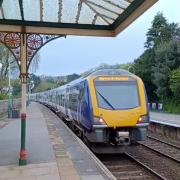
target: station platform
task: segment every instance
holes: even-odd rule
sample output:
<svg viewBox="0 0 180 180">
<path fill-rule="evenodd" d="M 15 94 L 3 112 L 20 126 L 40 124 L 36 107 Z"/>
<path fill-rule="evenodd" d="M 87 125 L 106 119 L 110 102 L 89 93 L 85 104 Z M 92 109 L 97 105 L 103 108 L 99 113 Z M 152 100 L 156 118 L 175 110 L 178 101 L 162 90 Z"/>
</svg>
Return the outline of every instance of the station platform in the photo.
<svg viewBox="0 0 180 180">
<path fill-rule="evenodd" d="M 156 123 L 160 124 L 174 127 L 179 128 L 180 128 L 180 115 L 167 113 L 154 112 L 150 112 L 150 121 Z"/>
<path fill-rule="evenodd" d="M 76 137 L 56 115 L 44 106 L 37 103 L 32 102 L 29 106 L 27 112 L 27 134 L 26 138 L 27 164 L 26 166 L 18 166 L 18 157 L 20 145 L 20 119 L 16 119 L 8 121 L 8 123 L 0 128 L 0 180 L 81 180 L 98 180 L 115 179 L 109 171 L 94 155 L 83 143 L 80 139 Z"/>
</svg>

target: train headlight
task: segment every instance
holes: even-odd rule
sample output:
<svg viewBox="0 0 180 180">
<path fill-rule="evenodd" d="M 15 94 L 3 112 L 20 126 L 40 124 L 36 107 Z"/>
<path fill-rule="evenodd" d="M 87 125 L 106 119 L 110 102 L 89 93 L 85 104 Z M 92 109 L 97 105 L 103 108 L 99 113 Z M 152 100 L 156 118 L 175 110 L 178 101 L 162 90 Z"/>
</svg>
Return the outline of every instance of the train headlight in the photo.
<svg viewBox="0 0 180 180">
<path fill-rule="evenodd" d="M 101 117 L 94 117 L 94 124 L 98 125 L 102 125 L 107 124 L 103 121 L 105 120 Z"/>
<path fill-rule="evenodd" d="M 138 122 L 139 123 L 148 123 L 149 121 L 149 115 L 143 115 L 139 117 Z"/>
</svg>

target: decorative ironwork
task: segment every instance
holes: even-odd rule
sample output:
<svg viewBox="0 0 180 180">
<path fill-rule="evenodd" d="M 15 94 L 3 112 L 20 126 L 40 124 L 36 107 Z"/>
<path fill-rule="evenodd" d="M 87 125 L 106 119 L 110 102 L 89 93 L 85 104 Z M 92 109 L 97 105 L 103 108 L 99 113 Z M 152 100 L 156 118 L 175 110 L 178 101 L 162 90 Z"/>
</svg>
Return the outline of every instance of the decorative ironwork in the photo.
<svg viewBox="0 0 180 180">
<path fill-rule="evenodd" d="M 40 48 L 41 48 L 47 43 L 57 38 L 64 36 L 63 34 L 62 36 L 56 35 L 49 35 L 33 34 L 28 34 L 27 37 L 27 61 L 28 69 L 33 58 Z"/>
<path fill-rule="evenodd" d="M 36 50 L 37 49 L 42 45 L 43 41 L 41 36 L 36 34 L 30 34 L 27 38 L 27 44 L 28 48 L 33 49 L 31 50 Z"/>
<path fill-rule="evenodd" d="M 47 43 L 57 38 L 62 37 L 66 37 L 63 35 L 51 35 L 33 34 L 27 34 L 26 39 L 27 37 L 27 67 L 29 68 L 31 62 L 33 58 L 40 48 L 41 48 Z M 0 32 L 0 42 L 6 46 L 12 53 L 16 60 L 19 67 L 20 67 L 21 63 L 20 53 L 21 39 L 20 33 L 16 33 Z"/>
<path fill-rule="evenodd" d="M 4 40 L 5 44 L 9 47 L 13 49 L 15 49 L 19 47 L 20 45 L 20 38 L 19 34 L 13 33 L 9 33 L 5 35 Z"/>
<path fill-rule="evenodd" d="M 17 62 L 18 66 L 20 66 L 20 46 L 21 44 L 20 33 L 14 33 L 0 32 L 0 42 L 6 46 L 11 52 Z"/>
</svg>

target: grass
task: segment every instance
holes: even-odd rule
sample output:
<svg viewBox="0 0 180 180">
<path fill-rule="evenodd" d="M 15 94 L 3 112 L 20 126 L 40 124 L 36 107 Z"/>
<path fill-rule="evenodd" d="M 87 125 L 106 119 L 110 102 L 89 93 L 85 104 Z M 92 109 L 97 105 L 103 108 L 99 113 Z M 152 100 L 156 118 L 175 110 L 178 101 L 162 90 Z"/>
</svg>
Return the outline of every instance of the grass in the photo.
<svg viewBox="0 0 180 180">
<path fill-rule="evenodd" d="M 169 113 L 171 113 L 180 114 L 180 104 L 175 102 L 173 100 L 166 102 L 164 105 L 164 110 Z"/>
</svg>

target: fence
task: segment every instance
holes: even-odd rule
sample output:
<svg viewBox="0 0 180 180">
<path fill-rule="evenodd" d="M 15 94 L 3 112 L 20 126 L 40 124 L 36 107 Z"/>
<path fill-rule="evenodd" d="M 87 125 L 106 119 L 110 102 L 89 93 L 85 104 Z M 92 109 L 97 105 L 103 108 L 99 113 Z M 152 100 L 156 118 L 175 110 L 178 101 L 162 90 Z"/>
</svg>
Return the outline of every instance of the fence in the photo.
<svg viewBox="0 0 180 180">
<path fill-rule="evenodd" d="M 0 103 L 0 117 L 2 117 L 8 114 L 8 100 L 1 100 Z M 15 110 L 20 109 L 20 99 L 14 99 L 12 105 L 12 109 Z"/>
</svg>

